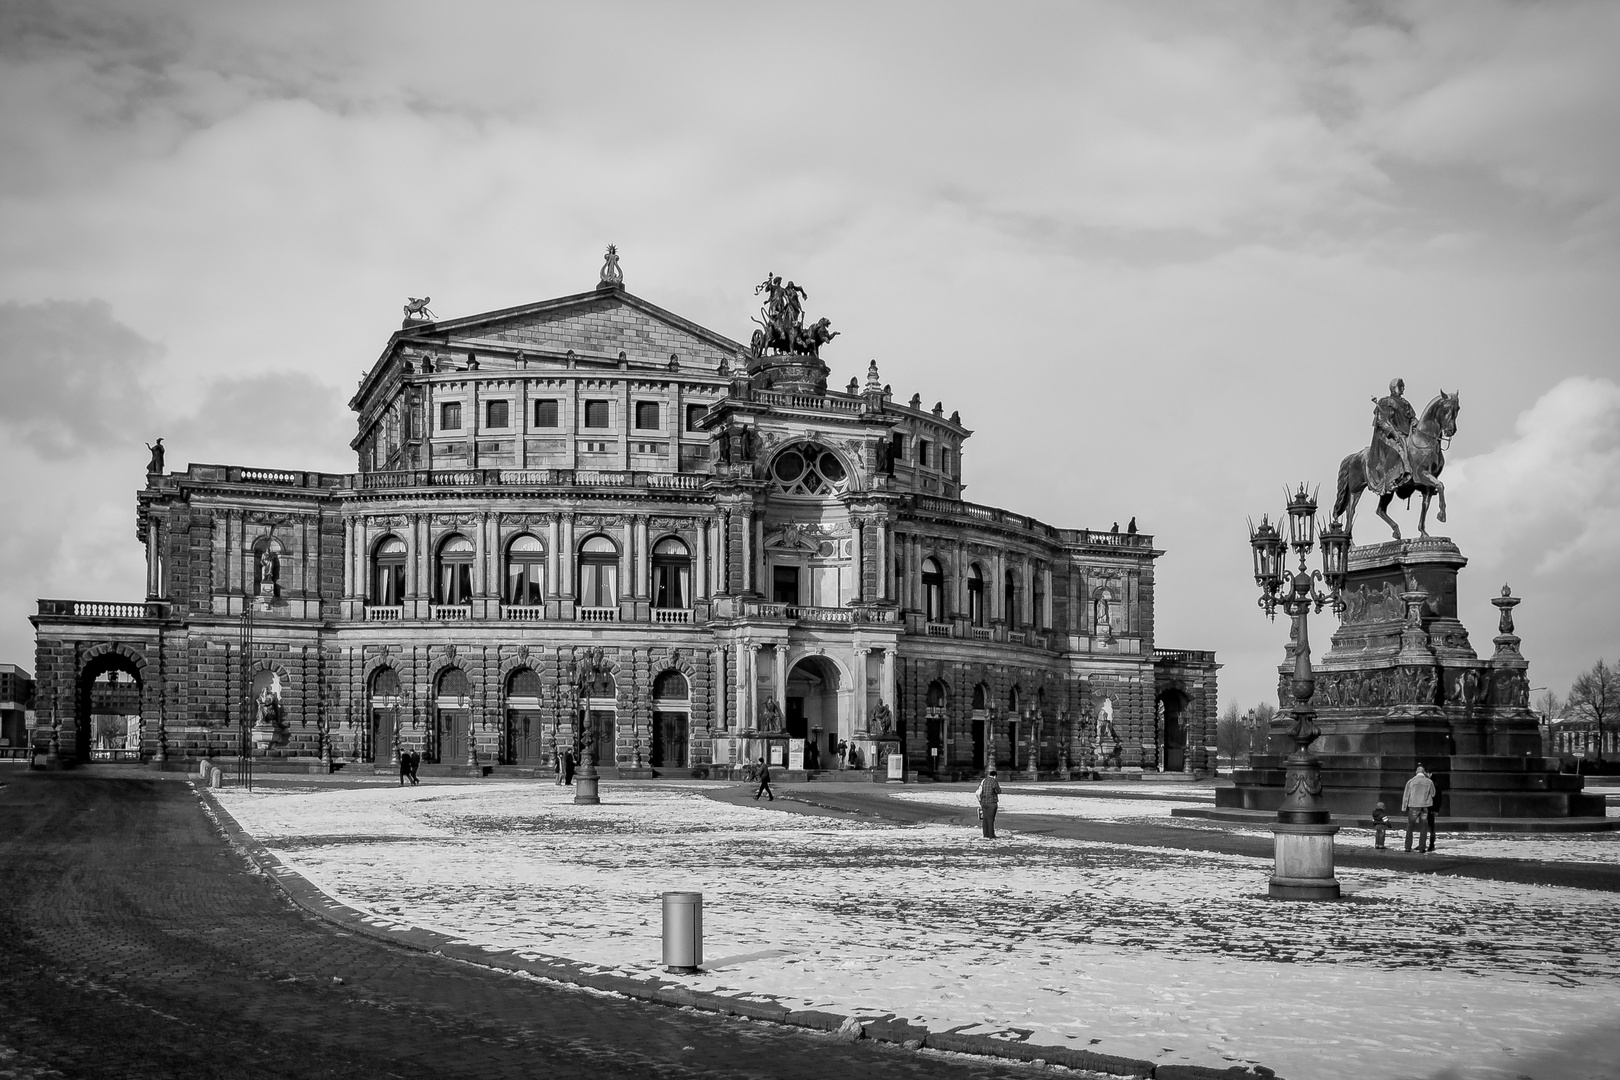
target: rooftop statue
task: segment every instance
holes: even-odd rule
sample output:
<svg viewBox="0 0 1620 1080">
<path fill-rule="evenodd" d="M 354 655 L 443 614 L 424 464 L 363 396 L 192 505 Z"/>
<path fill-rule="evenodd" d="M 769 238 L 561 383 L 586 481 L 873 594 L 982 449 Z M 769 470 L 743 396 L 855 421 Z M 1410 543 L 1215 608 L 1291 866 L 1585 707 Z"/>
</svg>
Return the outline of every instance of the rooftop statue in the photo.
<svg viewBox="0 0 1620 1080">
<path fill-rule="evenodd" d="M 405 316 L 409 319 L 418 319 L 428 321 L 435 321 L 436 317 L 428 307 L 431 297 L 416 298 L 408 296 L 408 301 L 403 309 Z"/>
<path fill-rule="evenodd" d="M 1380 496 L 1376 513 L 1391 527 L 1395 539 L 1402 538 L 1399 527 L 1386 511 L 1393 497 L 1408 498 L 1417 491 L 1423 495 L 1418 534 L 1427 537 L 1426 518 L 1431 498 L 1439 496 L 1438 522 L 1446 522 L 1444 484 L 1438 479 L 1444 464 L 1444 451 L 1455 434 L 1460 395 L 1441 391 L 1419 417 L 1405 397 L 1405 381 L 1398 378 L 1391 381 L 1388 396 L 1374 399 L 1372 439 L 1368 447 L 1344 458 L 1340 466 L 1333 518 L 1344 517 L 1346 530 L 1353 532 L 1353 517 L 1362 491 L 1373 491 Z"/>
<path fill-rule="evenodd" d="M 755 294 L 766 294 L 760 318 L 754 319 L 762 327 L 753 333 L 751 343 L 753 356 L 762 356 L 769 348 L 781 352 L 819 357 L 819 348 L 837 336 L 839 332 L 830 330 L 830 320 L 823 317 L 807 328 L 803 324 L 803 300 L 807 299 L 807 292 L 790 280 L 784 285 L 781 276 L 768 272 L 763 282 L 755 287 Z"/>
<path fill-rule="evenodd" d="M 622 286 L 623 282 L 623 274 L 619 264 L 619 258 L 615 244 L 608 244 L 606 251 L 604 264 L 599 275 L 598 288 L 612 288 Z"/>
<path fill-rule="evenodd" d="M 148 474 L 163 474 L 165 453 L 162 437 L 159 437 L 154 444 L 146 444 L 150 454 L 147 470 Z"/>
</svg>

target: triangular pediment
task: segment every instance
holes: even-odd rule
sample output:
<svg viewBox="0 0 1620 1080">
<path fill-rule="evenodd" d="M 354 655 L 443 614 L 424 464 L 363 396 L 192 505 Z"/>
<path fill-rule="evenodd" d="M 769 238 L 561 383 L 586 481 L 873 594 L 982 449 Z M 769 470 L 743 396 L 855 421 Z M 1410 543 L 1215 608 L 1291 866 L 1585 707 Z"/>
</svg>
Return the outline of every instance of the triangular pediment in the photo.
<svg viewBox="0 0 1620 1080">
<path fill-rule="evenodd" d="M 444 320 L 400 332 L 400 339 L 430 342 L 455 350 L 475 350 L 481 345 L 501 351 L 522 350 L 539 360 L 573 354 L 582 360 L 627 360 L 638 366 L 650 363 L 665 364 L 674 356 L 681 368 L 715 371 L 722 360 L 733 362 L 745 349 L 741 344 L 619 289 L 600 289 L 587 293 L 461 318 Z"/>
</svg>

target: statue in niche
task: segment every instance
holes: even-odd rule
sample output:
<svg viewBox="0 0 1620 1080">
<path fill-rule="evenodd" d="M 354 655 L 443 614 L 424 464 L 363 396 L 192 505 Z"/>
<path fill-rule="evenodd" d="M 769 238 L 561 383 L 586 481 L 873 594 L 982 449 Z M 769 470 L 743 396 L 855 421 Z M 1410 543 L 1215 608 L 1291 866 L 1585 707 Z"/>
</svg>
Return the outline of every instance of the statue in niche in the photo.
<svg viewBox="0 0 1620 1080">
<path fill-rule="evenodd" d="M 885 738 L 891 737 L 893 733 L 893 715 L 888 705 L 880 701 L 874 710 L 870 718 L 869 729 L 872 733 Z"/>
<path fill-rule="evenodd" d="M 282 689 L 278 673 L 272 673 L 270 681 L 256 700 L 256 711 L 255 720 L 257 726 L 273 726 L 279 723 L 281 708 L 280 700 Z"/>
<path fill-rule="evenodd" d="M 159 437 L 154 444 L 146 444 L 150 454 L 147 470 L 148 475 L 159 475 L 163 473 L 164 469 L 165 450 L 163 446 L 163 438 Z"/>
<path fill-rule="evenodd" d="M 266 596 L 274 596 L 278 594 L 279 565 L 279 556 L 271 547 L 267 546 L 260 551 L 258 560 L 259 580 L 259 594 Z"/>
<path fill-rule="evenodd" d="M 774 696 L 766 698 L 760 710 L 758 730 L 765 732 L 777 732 L 785 730 L 785 723 L 782 711 Z"/>
</svg>

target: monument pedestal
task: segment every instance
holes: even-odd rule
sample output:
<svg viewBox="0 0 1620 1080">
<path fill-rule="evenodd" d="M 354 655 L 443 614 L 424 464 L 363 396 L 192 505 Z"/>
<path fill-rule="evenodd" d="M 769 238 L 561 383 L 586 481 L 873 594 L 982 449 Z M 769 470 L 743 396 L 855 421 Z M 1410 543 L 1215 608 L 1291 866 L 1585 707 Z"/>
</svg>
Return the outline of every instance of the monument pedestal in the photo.
<svg viewBox="0 0 1620 1080">
<path fill-rule="evenodd" d="M 1511 609 L 1519 600 L 1505 594 L 1493 601 L 1503 613 L 1492 657 L 1478 657 L 1457 614 L 1457 574 L 1468 561 L 1448 538 L 1409 539 L 1351 549 L 1344 598 L 1346 606 L 1329 650 L 1315 666 L 1316 690 L 1312 703 L 1322 735 L 1313 749 L 1321 760 L 1322 796 L 1332 813 L 1366 816 L 1378 801 L 1397 811 L 1404 784 L 1422 763 L 1440 790 L 1439 817 L 1546 818 L 1604 816 L 1602 797 L 1583 794 L 1581 777 L 1558 773 L 1542 756 L 1536 718 L 1528 707 L 1528 667 L 1512 629 Z M 1216 790 L 1216 806 L 1271 811 L 1283 803 L 1287 717 L 1278 716 L 1265 754 L 1252 758 L 1249 768 L 1234 771 L 1235 788 Z M 1294 665 L 1292 642 L 1280 672 L 1280 701 Z"/>
</svg>

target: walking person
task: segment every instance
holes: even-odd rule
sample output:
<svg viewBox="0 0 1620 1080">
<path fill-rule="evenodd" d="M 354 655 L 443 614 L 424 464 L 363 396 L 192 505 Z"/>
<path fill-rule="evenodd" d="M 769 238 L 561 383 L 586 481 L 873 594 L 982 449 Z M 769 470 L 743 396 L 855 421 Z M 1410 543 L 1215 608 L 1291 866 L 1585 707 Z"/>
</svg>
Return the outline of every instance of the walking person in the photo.
<svg viewBox="0 0 1620 1080">
<path fill-rule="evenodd" d="M 410 762 L 410 752 L 402 750 L 398 754 L 399 768 L 399 785 L 404 786 L 410 778 L 411 771 Z"/>
<path fill-rule="evenodd" d="M 415 785 L 419 783 L 418 771 L 422 760 L 422 756 L 420 752 L 414 750 L 410 752 L 410 779 L 412 784 Z"/>
<path fill-rule="evenodd" d="M 978 812 L 985 838 L 996 838 L 995 821 L 999 799 L 999 784 L 995 768 L 991 766 L 975 793 L 978 804 Z"/>
<path fill-rule="evenodd" d="M 758 800 L 761 794 L 765 794 L 769 801 L 774 801 L 774 795 L 770 786 L 770 775 L 769 766 L 765 758 L 758 758 L 758 786 L 753 799 Z"/>
<path fill-rule="evenodd" d="M 575 767 L 575 761 L 572 747 L 564 749 L 562 758 L 563 780 L 564 786 L 572 786 Z"/>
<path fill-rule="evenodd" d="M 1402 795 L 1402 809 L 1409 815 L 1405 837 L 1405 851 L 1411 852 L 1414 828 L 1418 833 L 1418 852 L 1434 851 L 1433 807 L 1436 795 L 1436 787 L 1426 773 L 1424 766 L 1419 764 L 1414 775 L 1406 784 Z"/>
</svg>

